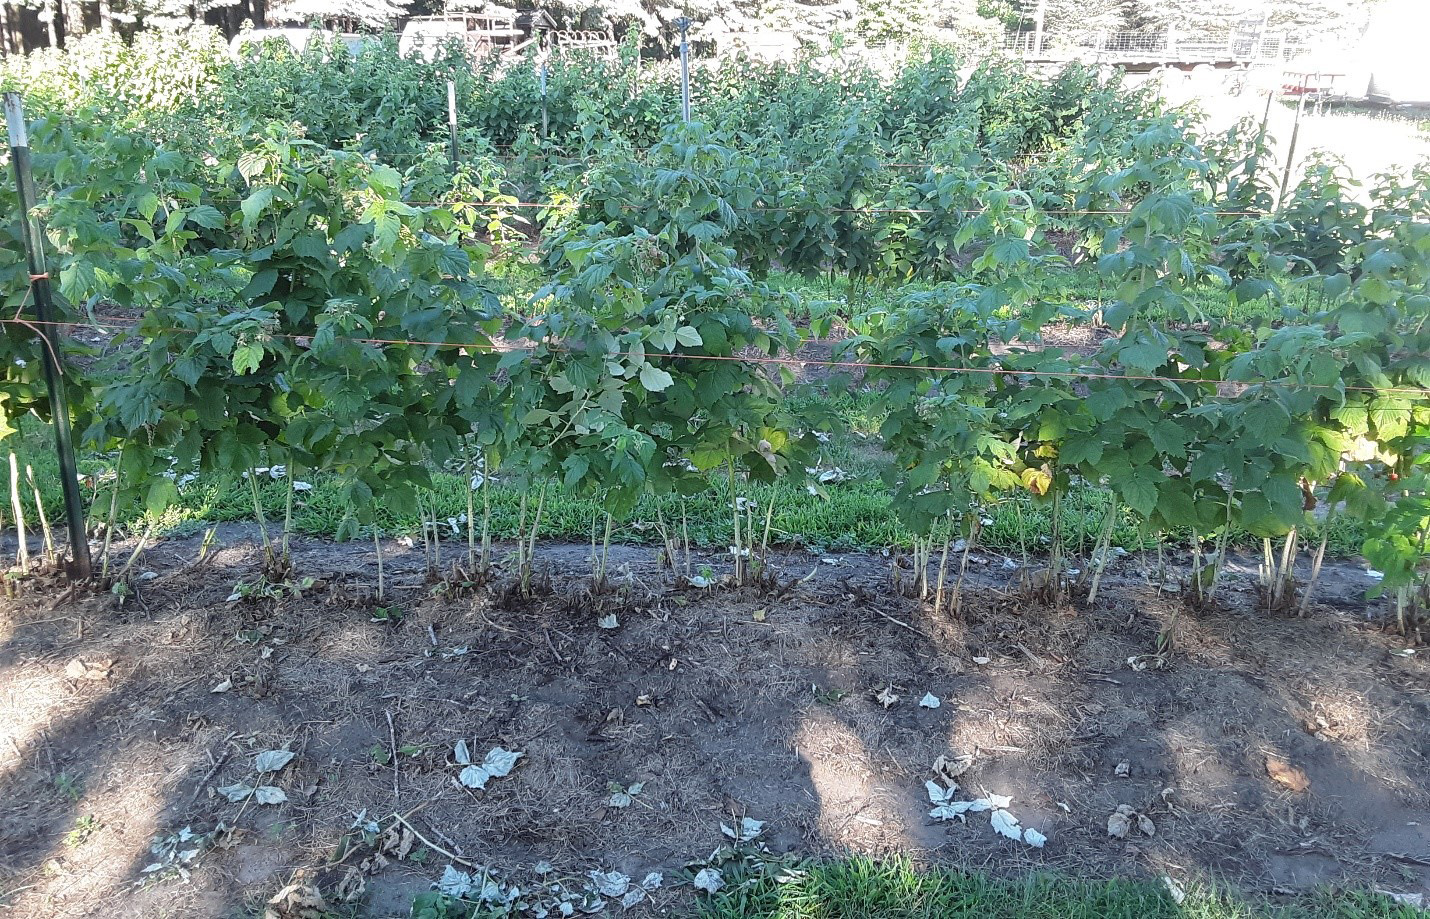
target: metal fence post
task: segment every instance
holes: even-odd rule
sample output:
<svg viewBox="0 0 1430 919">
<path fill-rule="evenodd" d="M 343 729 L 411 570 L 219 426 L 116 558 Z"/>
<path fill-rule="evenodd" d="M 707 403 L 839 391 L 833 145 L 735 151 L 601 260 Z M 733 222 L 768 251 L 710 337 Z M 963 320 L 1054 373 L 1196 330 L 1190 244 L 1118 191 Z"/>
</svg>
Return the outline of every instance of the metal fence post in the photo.
<svg viewBox="0 0 1430 919">
<path fill-rule="evenodd" d="M 691 100 L 688 43 L 688 30 L 692 21 L 686 17 L 682 17 L 675 21 L 681 37 L 679 50 L 680 54 L 682 103 L 682 113 L 683 119 L 687 124 L 691 119 Z"/>
<path fill-rule="evenodd" d="M 450 79 L 447 83 L 447 98 L 451 169 L 454 176 L 458 172 L 460 160 L 459 150 L 456 91 L 455 82 Z"/>
<path fill-rule="evenodd" d="M 547 138 L 549 131 L 548 96 L 547 87 L 547 63 L 544 55 L 541 60 L 538 73 L 541 104 L 541 136 L 543 140 Z"/>
<path fill-rule="evenodd" d="M 1302 73 L 1299 77 L 1299 96 L 1292 133 L 1288 147 L 1281 186 L 1277 201 L 1278 216 L 1285 202 L 1291 180 L 1301 121 L 1305 109 L 1306 87 L 1306 75 Z"/>
<path fill-rule="evenodd" d="M 72 559 L 70 574 L 72 578 L 85 579 L 91 577 L 91 559 L 84 525 L 85 513 L 80 494 L 63 373 L 58 357 L 59 340 L 55 330 L 51 285 L 42 246 L 44 237 L 32 213 L 35 203 L 31 158 L 21 96 L 16 91 L 4 94 L 4 109 L 16 180 L 22 230 L 39 333 L 46 381 L 56 442 Z"/>
</svg>

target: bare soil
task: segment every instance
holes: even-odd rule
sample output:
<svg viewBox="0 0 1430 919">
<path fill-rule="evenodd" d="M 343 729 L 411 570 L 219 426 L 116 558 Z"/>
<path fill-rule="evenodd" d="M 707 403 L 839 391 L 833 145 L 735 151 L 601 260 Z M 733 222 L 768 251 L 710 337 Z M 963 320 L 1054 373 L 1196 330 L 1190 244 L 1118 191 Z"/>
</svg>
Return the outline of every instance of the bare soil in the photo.
<svg viewBox="0 0 1430 919">
<path fill-rule="evenodd" d="M 167 540 L 148 552 L 132 596 L 71 596 L 31 581 L 0 608 L 0 904 L 14 917 L 247 916 L 296 876 L 316 882 L 333 903 L 338 882 L 365 882 L 356 915 L 397 917 L 441 872 L 451 853 L 528 886 L 542 860 L 566 879 L 593 869 L 667 873 L 667 888 L 631 913 L 688 909 L 692 891 L 674 882 L 682 866 L 722 844 L 720 825 L 747 816 L 764 821 L 770 848 L 807 855 L 892 854 L 1006 874 L 1043 868 L 1083 876 L 1216 877 L 1265 894 L 1340 883 L 1425 891 L 1430 884 L 1430 653 L 1403 654 L 1405 641 L 1382 631 L 1362 567 L 1333 565 L 1303 620 L 1259 610 L 1250 563 L 1240 564 L 1216 609 L 1194 611 L 1150 582 L 1140 559 L 1119 560 L 1096 603 L 1047 606 L 1009 588 L 1019 580 L 999 556 L 978 556 L 959 619 L 892 593 L 889 559 L 871 555 L 782 557 L 783 592 L 678 588 L 646 549 L 613 549 L 614 589 L 592 597 L 586 547 L 546 546 L 539 555 L 552 591 L 534 602 L 504 605 L 486 593 L 438 591 L 422 577 L 422 551 L 387 546 L 386 568 L 400 623 L 377 621 L 371 546 L 296 542 L 296 573 L 316 580 L 302 595 L 228 601 L 235 582 L 257 578 L 260 558 L 250 527 L 221 528 L 219 551 L 196 567 L 197 538 Z M 994 834 L 985 813 L 962 824 L 931 821 L 924 783 L 937 756 L 974 755 L 960 782 L 968 795 L 1010 794 L 1013 814 L 1049 837 L 1042 850 Z M 195 860 L 189 879 L 144 880 L 152 842 L 186 827 L 203 834 L 222 824 L 234 830 Z M 385 822 L 396 811 L 427 839 L 426 859 L 374 859 L 351 835 L 356 813 Z M 455 783 L 454 745 L 464 738 L 478 758 L 497 745 L 526 754 L 512 774 L 474 792 Z M 230 803 L 216 787 L 255 782 L 254 754 L 285 746 L 298 756 L 266 781 L 287 793 L 283 804 Z M 1109 838 L 1107 818 L 1122 803 L 1152 818 L 1156 834 Z M 630 807 L 609 807 L 610 784 L 646 783 Z M 1300 792 L 1270 775 L 1268 756 L 1310 781 Z M 1157 636 L 1175 624 L 1173 649 L 1155 658 Z M 874 696 L 887 687 L 899 700 L 886 709 Z M 938 709 L 918 706 L 925 692 L 940 697 Z"/>
</svg>

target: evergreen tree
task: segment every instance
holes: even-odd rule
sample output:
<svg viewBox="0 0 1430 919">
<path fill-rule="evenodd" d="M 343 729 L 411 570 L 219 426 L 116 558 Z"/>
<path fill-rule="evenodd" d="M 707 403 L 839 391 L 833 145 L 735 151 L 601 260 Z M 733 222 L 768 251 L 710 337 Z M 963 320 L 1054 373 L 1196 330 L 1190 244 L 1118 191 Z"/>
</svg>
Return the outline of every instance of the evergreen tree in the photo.
<svg viewBox="0 0 1430 919">
<path fill-rule="evenodd" d="M 411 0 L 287 0 L 273 6 L 269 13 L 270 20 L 304 25 L 313 24 L 332 26 L 345 31 L 351 31 L 360 28 L 380 29 L 393 23 L 405 16 Z"/>
<path fill-rule="evenodd" d="M 1355 36 L 1364 28 L 1369 11 L 1379 0 L 685 0 L 681 5 L 664 0 L 524 0 L 523 5 L 538 6 L 571 28 L 637 30 L 655 45 L 667 45 L 674 38 L 674 21 L 684 15 L 694 20 L 696 38 L 718 46 L 725 35 L 775 29 L 815 40 L 841 34 L 847 39 L 876 41 L 930 38 L 977 50 L 995 41 L 1004 29 L 1031 30 L 1041 7 L 1045 34 L 1054 43 L 1060 36 L 1083 37 L 1094 31 L 1220 31 L 1264 27 L 1305 43 L 1328 37 Z M 258 24 L 319 22 L 347 26 L 383 27 L 417 11 L 443 7 L 442 0 L 0 0 L 0 51 L 16 52 L 59 43 L 93 29 L 130 35 L 139 28 L 173 28 L 206 21 L 233 35 L 245 18 Z M 491 7 L 487 0 L 465 0 L 464 7 Z"/>
</svg>

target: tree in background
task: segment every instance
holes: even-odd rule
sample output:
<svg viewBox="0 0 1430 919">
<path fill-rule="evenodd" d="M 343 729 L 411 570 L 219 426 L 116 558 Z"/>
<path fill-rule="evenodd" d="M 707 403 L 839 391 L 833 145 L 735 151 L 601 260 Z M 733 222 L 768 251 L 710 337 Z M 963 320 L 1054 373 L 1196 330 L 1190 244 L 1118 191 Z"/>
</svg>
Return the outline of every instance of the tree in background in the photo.
<svg viewBox="0 0 1430 919">
<path fill-rule="evenodd" d="M 205 23 L 218 27 L 230 36 L 238 32 L 244 20 L 263 22 L 266 17 L 266 0 L 0 0 L 0 51 L 6 54 L 21 53 L 43 47 L 63 47 L 66 42 L 92 32 L 112 33 L 128 37 L 143 29 L 177 29 Z"/>
<path fill-rule="evenodd" d="M 977 44 L 991 39 L 1003 30 L 996 19 L 984 15 L 975 0 L 889 0 L 885 3 L 875 0 L 860 0 L 850 28 L 852 34 L 869 41 L 907 41 L 913 39 L 938 40 L 957 45 Z"/>
<path fill-rule="evenodd" d="M 1013 28 L 1032 29 L 1039 6 L 1043 8 L 1045 31 L 1051 35 L 1069 32 L 1082 33 L 1091 30 L 1157 32 L 1172 28 L 1185 31 L 1210 31 L 1265 26 L 1269 29 L 1298 32 L 1307 37 L 1358 31 L 1364 27 L 1369 9 L 1377 0 L 984 0 L 984 6 Z"/>
<path fill-rule="evenodd" d="M 336 25 L 341 31 L 355 31 L 361 28 L 378 29 L 391 25 L 409 14 L 408 10 L 411 0 L 283 0 L 272 7 L 269 12 L 270 21 L 309 24 Z"/>
<path fill-rule="evenodd" d="M 1089 31 L 1116 31 L 1124 28 L 1125 10 L 1125 0 L 1043 0 L 1044 32 L 1049 35 L 1071 32 L 1080 34 Z M 1017 28 L 1026 30 L 1034 27 L 1040 0 L 1017 0 L 1014 4 L 1018 19 Z"/>
<path fill-rule="evenodd" d="M 1237 25 L 1265 23 L 1267 28 L 1275 30 L 1303 30 L 1319 35 L 1363 29 L 1370 8 L 1376 0 L 1123 0 L 1123 14 L 1129 28 L 1161 29 L 1171 27 L 1188 30 L 1218 30 Z"/>
<path fill-rule="evenodd" d="M 752 34 L 774 29 L 812 40 L 836 36 L 876 42 L 924 38 L 976 50 L 994 42 L 1003 29 L 1030 29 L 1041 5 L 1047 35 L 1101 31 L 1219 30 L 1260 26 L 1288 32 L 1302 41 L 1360 31 L 1375 0 L 861 0 L 685 0 L 680 5 L 664 0 L 522 0 L 522 5 L 540 7 L 571 28 L 640 32 L 649 47 L 671 48 L 677 18 L 688 15 L 695 23 L 695 39 L 715 45 L 732 33 Z M 270 8 L 268 0 L 0 0 L 0 52 L 10 53 L 63 44 L 66 38 L 98 30 L 130 35 L 139 28 L 169 28 L 204 22 L 218 27 L 231 38 L 243 23 L 335 21 L 373 29 L 395 24 L 407 15 L 441 10 L 444 0 L 281 0 Z M 462 0 L 467 7 L 503 10 L 482 0 Z"/>
<path fill-rule="evenodd" d="M 731 35 L 755 35 L 772 32 L 784 33 L 811 42 L 840 36 L 847 42 L 902 42 L 921 39 L 974 50 L 994 44 L 1004 28 L 1000 18 L 985 11 L 987 0 L 761 0 L 689 0 L 679 5 L 650 0 L 551 0 L 538 5 L 571 28 L 612 30 L 619 34 L 633 29 L 639 31 L 648 47 L 672 50 L 677 32 L 675 21 L 686 15 L 693 21 L 691 40 L 709 47 L 723 47 Z"/>
</svg>

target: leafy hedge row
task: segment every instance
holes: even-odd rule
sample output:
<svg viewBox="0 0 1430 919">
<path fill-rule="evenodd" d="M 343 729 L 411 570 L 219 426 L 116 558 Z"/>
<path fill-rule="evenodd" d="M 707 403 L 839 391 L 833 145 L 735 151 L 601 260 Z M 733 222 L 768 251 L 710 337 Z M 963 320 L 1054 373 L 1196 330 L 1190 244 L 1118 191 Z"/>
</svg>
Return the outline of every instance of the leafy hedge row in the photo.
<svg viewBox="0 0 1430 919">
<path fill-rule="evenodd" d="M 979 505 L 1018 489 L 1058 502 L 1074 481 L 1101 483 L 1154 528 L 1192 526 L 1200 537 L 1242 528 L 1268 537 L 1294 531 L 1316 507 L 1379 521 L 1364 550 L 1406 606 L 1425 600 L 1430 499 L 1430 172 L 1383 179 L 1360 206 L 1333 164 L 1312 168 L 1281 210 L 1263 138 L 1247 127 L 1201 140 L 1190 123 L 1075 70 L 1048 85 L 995 65 L 967 74 L 938 52 L 883 85 L 864 72 L 797 67 L 715 72 L 699 98 L 708 124 L 668 125 L 669 77 L 647 74 L 635 85 L 632 64 L 573 59 L 557 68 L 546 142 L 535 136 L 530 71 L 514 68 L 479 81 L 447 62 L 270 54 L 240 67 L 217 62 L 203 92 L 119 113 L 110 100 L 62 113 L 63 87 L 42 99 L 34 140 L 62 291 L 76 311 L 134 311 L 106 355 L 73 364 L 79 425 L 90 448 L 118 456 L 117 496 L 161 510 L 184 475 L 238 476 L 275 462 L 341 479 L 355 523 L 369 522 L 375 502 L 418 508 L 434 467 L 480 469 L 530 483 L 522 549 L 534 543 L 548 487 L 595 494 L 619 517 L 645 492 L 705 492 L 717 472 L 732 509 L 736 578 L 757 576 L 773 510 L 744 501 L 744 482 L 808 477 L 836 418 L 787 398 L 802 339 L 847 326 L 838 361 L 886 394 L 885 444 L 896 512 L 926 542 L 975 525 Z M 943 281 L 888 308 L 851 316 L 775 289 L 764 277 L 774 265 L 803 273 Z M 1039 346 L 1047 322 L 1089 322 L 1084 304 L 1048 302 L 1036 294 L 1073 257 L 1094 257 L 1112 300 L 1098 311 L 1113 333 L 1091 355 Z M 435 78 L 454 72 L 463 84 L 469 140 L 517 144 L 516 160 L 474 156 L 454 178 L 443 173 Z M 1188 293 L 1209 280 L 1247 301 L 1313 289 L 1317 309 L 1259 327 L 1207 321 Z M 529 303 L 501 304 L 485 270 L 496 243 L 511 257 L 517 231 L 537 231 L 547 282 Z M 39 409 L 31 331 L 5 324 L 4 417 Z M 10 244 L 0 266 L 8 308 L 19 308 L 27 285 Z M 537 193 L 552 205 L 539 215 L 515 208 L 512 195 Z M 179 131 L 179 119 L 201 118 L 211 132 Z"/>
</svg>

